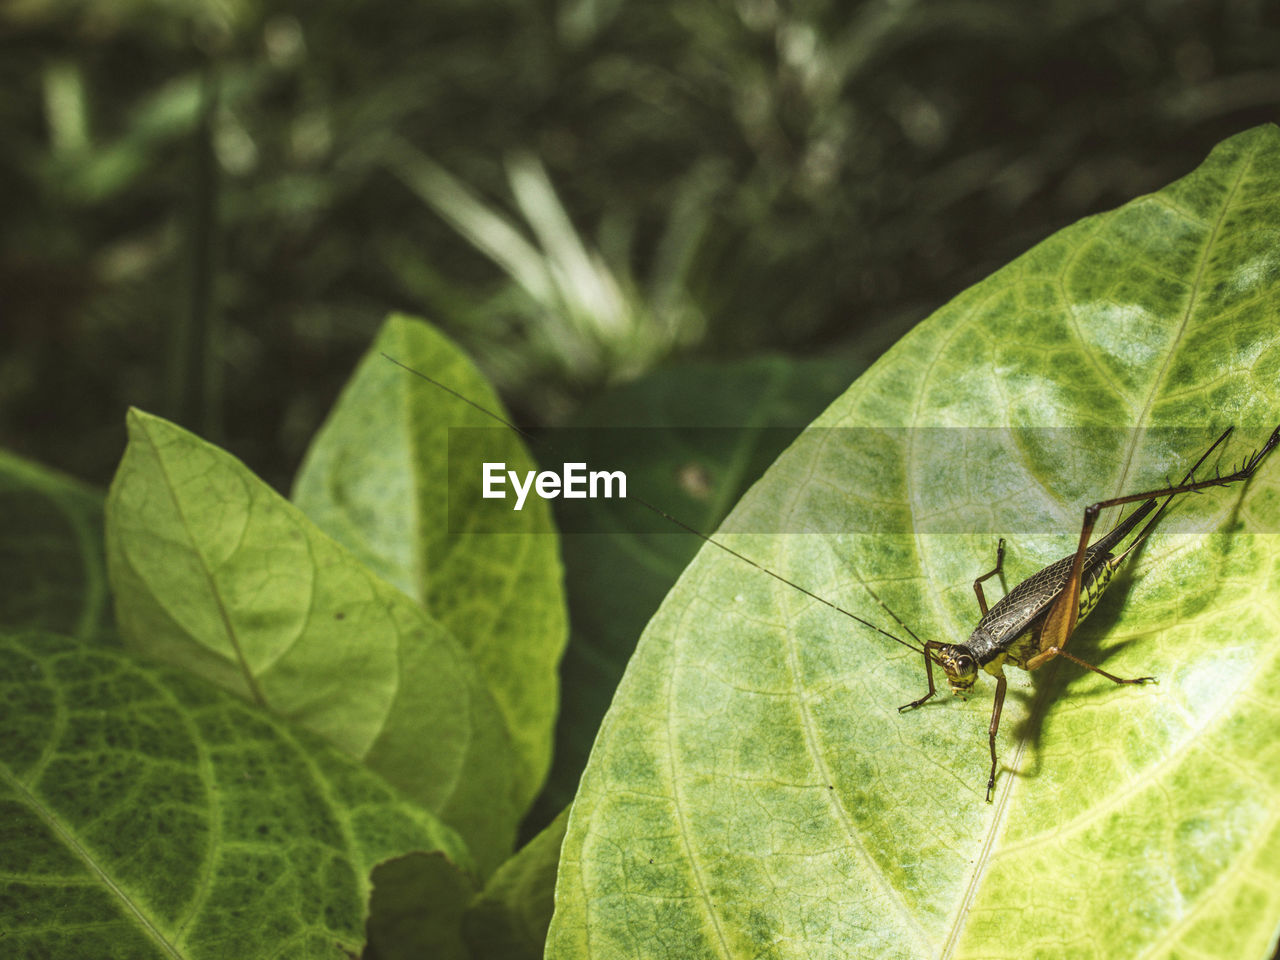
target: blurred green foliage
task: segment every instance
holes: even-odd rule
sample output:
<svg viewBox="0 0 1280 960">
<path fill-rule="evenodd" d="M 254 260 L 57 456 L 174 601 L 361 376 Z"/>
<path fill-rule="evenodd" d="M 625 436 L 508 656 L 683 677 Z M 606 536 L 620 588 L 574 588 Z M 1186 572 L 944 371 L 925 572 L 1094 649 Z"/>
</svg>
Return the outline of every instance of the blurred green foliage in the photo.
<svg viewBox="0 0 1280 960">
<path fill-rule="evenodd" d="M 121 453 L 126 403 L 167 412 L 229 447 L 281 487 L 354 360 L 390 308 L 432 317 L 476 356 L 526 421 L 560 422 L 587 396 L 682 353 L 732 357 L 770 348 L 808 356 L 851 344 L 872 353 L 941 302 L 1059 226 L 1176 178 L 1228 134 L 1273 117 L 1280 83 L 1280 12 L 1259 0 L 1059 0 L 1033 5 L 1004 0 L 869 0 L 859 3 L 696 0 L 624 4 L 615 0 L 315 3 L 11 0 L 0 14 L 0 171 L 6 202 L 0 230 L 0 445 L 102 484 Z"/>
</svg>

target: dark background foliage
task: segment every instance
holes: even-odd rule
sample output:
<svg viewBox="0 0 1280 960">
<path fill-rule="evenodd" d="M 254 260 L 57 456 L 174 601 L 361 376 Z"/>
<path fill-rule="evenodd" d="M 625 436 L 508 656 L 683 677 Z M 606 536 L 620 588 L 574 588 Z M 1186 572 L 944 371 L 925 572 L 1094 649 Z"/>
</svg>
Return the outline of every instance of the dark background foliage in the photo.
<svg viewBox="0 0 1280 960">
<path fill-rule="evenodd" d="M 225 445 L 282 487 L 355 357 L 389 308 L 419 313 L 446 327 L 479 360 L 527 421 L 556 423 L 601 389 L 685 354 L 726 359 L 765 350 L 869 358 L 938 304 L 1059 226 L 1158 186 L 1189 170 L 1222 137 L 1273 117 L 1280 92 L 1280 13 L 1260 0 L 1059 0 L 1035 5 L 999 0 L 777 4 L 770 0 L 622 3 L 616 0 L 316 3 L 16 0 L 0 16 L 0 164 L 5 210 L 0 227 L 0 444 L 102 484 L 120 456 L 126 403 L 168 414 Z M 527 240 L 496 256 L 481 250 L 489 213 Z"/>
</svg>

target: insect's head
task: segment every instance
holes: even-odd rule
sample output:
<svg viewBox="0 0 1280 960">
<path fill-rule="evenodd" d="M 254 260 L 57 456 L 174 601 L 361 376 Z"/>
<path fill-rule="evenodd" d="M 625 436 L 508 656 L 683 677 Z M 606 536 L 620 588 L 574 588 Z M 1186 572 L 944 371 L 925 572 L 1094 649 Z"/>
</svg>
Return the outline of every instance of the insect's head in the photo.
<svg viewBox="0 0 1280 960">
<path fill-rule="evenodd" d="M 978 664 L 970 651 L 965 647 L 957 645 L 943 644 L 934 649 L 935 660 L 944 670 L 953 693 L 965 695 L 974 687 L 978 670 Z"/>
</svg>

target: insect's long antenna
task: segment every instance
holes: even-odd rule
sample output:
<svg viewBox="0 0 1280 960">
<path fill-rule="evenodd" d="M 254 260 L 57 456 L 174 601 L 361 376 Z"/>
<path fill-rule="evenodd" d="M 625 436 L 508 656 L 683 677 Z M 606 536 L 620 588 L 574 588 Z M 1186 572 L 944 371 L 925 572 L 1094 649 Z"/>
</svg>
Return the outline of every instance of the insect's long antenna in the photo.
<svg viewBox="0 0 1280 960">
<path fill-rule="evenodd" d="M 533 436 L 500 415 L 484 407 L 440 381 L 394 358 L 388 354 L 380 351 L 381 356 L 400 368 L 446 392 L 507 427 L 531 443 L 538 443 L 539 439 Z"/>
<path fill-rule="evenodd" d="M 633 495 L 628 497 L 649 510 L 702 540 L 719 548 L 767 575 L 889 639 L 918 653 L 924 654 L 923 647 L 917 647 L 804 587 L 758 563 L 735 549 L 687 524 L 662 509 L 638 496 Z M 541 438 L 534 437 L 500 415 L 484 407 L 443 383 L 421 372 L 382 352 L 384 358 L 413 375 L 441 389 L 466 403 L 478 411 L 509 428 L 532 444 L 538 444 L 554 453 L 552 446 Z M 886 606 L 874 592 L 869 590 L 878 603 L 919 643 L 919 638 Z"/>
<path fill-rule="evenodd" d="M 859 575 L 858 579 L 864 588 L 897 624 L 911 636 L 913 640 L 923 645 L 923 641 L 914 632 L 880 597 L 872 587 Z M 936 658 L 931 658 L 937 662 Z"/>
</svg>

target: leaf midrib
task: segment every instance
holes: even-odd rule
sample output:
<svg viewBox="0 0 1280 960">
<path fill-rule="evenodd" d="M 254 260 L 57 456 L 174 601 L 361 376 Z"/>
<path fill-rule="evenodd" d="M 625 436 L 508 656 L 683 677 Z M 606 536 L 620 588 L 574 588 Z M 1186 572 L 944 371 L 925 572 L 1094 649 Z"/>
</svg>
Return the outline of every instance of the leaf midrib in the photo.
<svg viewBox="0 0 1280 960">
<path fill-rule="evenodd" d="M 1137 422 L 1139 426 L 1146 423 L 1167 373 L 1178 344 L 1184 336 L 1201 294 L 1205 271 L 1227 213 L 1256 152 L 1256 147 L 1239 160 L 1239 172 L 1221 203 L 1221 207 L 1202 249 L 1197 269 L 1177 333 L 1152 384 Z M 1010 807 L 1015 777 L 1009 776 L 999 796 L 986 836 L 975 860 L 970 881 L 959 903 L 939 960 L 948 960 L 953 956 L 965 927 L 965 920 L 993 860 L 993 851 L 1003 833 L 1004 826 Z M 1053 682 L 1057 668 L 1057 662 L 1049 665 L 1048 682 L 1042 684 L 1030 708 L 1029 716 L 1043 715 L 1056 686 Z M 1132 435 L 1114 496 L 1122 495 L 1137 452 L 1139 432 L 1135 430 Z M 1030 741 L 1025 733 L 1017 737 L 1010 773 L 1020 770 L 1023 757 Z"/>
<path fill-rule="evenodd" d="M 164 488 L 170 499 L 190 544 L 192 555 L 196 557 L 203 571 L 222 625 L 254 703 L 265 708 L 269 705 L 248 662 L 239 640 L 239 636 L 224 602 L 220 586 L 203 552 L 199 547 L 199 538 L 194 534 L 170 473 L 166 459 L 152 434 L 148 423 L 135 413 L 131 413 L 139 422 L 151 447 L 164 480 Z M 248 522 L 247 516 L 240 533 L 242 540 L 247 528 Z"/>
<path fill-rule="evenodd" d="M 122 905 L 129 915 L 133 916 L 149 938 L 168 956 L 178 960 L 187 960 L 154 924 L 126 892 L 116 884 L 85 847 L 81 845 L 76 837 L 62 826 L 57 818 L 13 773 L 7 764 L 0 763 L 0 779 L 13 790 L 78 859 Z"/>
</svg>

